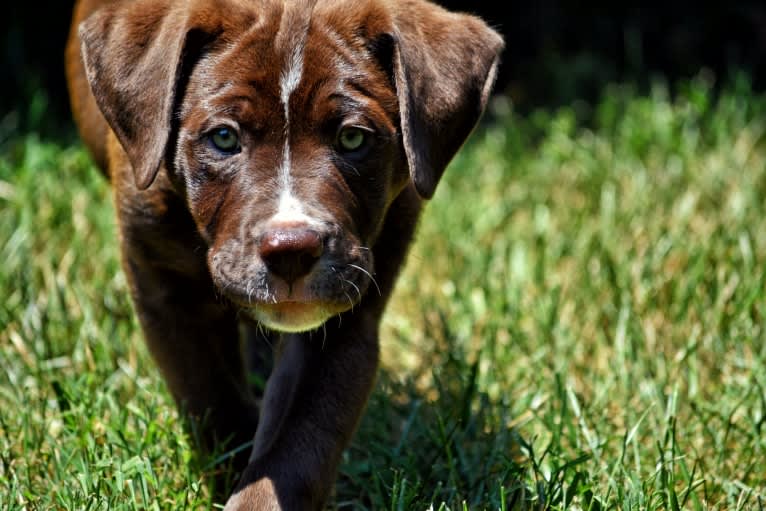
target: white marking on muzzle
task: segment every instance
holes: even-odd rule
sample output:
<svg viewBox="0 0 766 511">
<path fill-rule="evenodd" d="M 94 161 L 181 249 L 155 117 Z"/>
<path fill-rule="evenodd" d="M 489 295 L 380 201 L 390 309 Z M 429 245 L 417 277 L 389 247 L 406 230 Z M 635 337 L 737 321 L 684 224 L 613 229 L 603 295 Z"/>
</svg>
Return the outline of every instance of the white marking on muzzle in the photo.
<svg viewBox="0 0 766 511">
<path fill-rule="evenodd" d="M 302 201 L 297 198 L 290 190 L 283 189 L 280 193 L 277 211 L 270 221 L 275 223 L 296 224 L 304 224 L 307 226 L 316 226 L 320 223 L 315 219 L 307 214 Z"/>
</svg>

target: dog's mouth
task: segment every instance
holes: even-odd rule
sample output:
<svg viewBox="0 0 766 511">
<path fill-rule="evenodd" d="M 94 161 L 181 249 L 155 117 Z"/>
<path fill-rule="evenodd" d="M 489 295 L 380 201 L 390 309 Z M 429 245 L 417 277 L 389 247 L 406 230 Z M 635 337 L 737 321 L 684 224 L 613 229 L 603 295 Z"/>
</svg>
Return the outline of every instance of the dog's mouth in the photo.
<svg viewBox="0 0 766 511">
<path fill-rule="evenodd" d="M 241 311 L 259 322 L 264 326 L 272 330 L 292 333 L 309 331 L 318 328 L 329 319 L 350 309 L 355 305 L 355 301 L 338 302 L 325 299 L 293 298 L 269 301 L 245 300 L 240 296 L 236 298 L 230 297 L 231 301 L 237 305 Z M 297 295 L 305 296 L 304 292 Z"/>
<path fill-rule="evenodd" d="M 335 304 L 316 302 L 283 301 L 275 303 L 256 303 L 246 309 L 247 313 L 266 327 L 276 331 L 289 332 L 302 332 L 316 329 L 333 316 L 345 311 L 345 308 Z"/>
<path fill-rule="evenodd" d="M 370 260 L 363 258 L 335 258 L 319 261 L 310 272 L 292 282 L 288 282 L 273 273 L 261 262 L 253 258 L 249 259 L 230 257 L 225 251 L 212 255 L 210 269 L 216 286 L 223 296 L 240 310 L 269 329 L 285 332 L 304 332 L 318 328 L 329 319 L 354 308 L 364 297 L 370 285 L 375 286 Z"/>
</svg>

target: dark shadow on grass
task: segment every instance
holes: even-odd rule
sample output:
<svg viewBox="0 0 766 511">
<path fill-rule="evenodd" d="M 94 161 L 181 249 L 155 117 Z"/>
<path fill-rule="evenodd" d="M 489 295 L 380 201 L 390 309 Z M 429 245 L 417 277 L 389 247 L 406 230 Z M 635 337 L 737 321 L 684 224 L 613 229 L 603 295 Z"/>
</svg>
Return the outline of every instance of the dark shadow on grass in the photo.
<svg viewBox="0 0 766 511">
<path fill-rule="evenodd" d="M 558 452 L 555 440 L 551 440 L 542 452 L 535 452 L 532 439 L 524 438 L 516 427 L 509 396 L 492 396 L 481 390 L 478 356 L 465 348 L 457 333 L 453 332 L 445 315 L 438 311 L 422 322 L 428 325 L 429 346 L 417 371 L 404 375 L 387 368 L 381 368 L 377 385 L 356 436 L 346 455 L 337 486 L 336 510 L 418 509 L 440 509 L 444 503 L 451 511 L 466 509 L 538 510 L 570 506 L 576 497 L 584 509 L 598 510 L 602 507 L 591 491 L 591 477 L 585 464 L 591 457 L 586 454 L 571 459 Z M 432 382 L 424 389 L 423 380 Z M 553 399 L 560 402 L 561 394 Z"/>
<path fill-rule="evenodd" d="M 386 368 L 381 368 L 377 385 L 356 436 L 346 455 L 337 486 L 337 509 L 346 510 L 378 509 L 428 509 L 432 504 L 436 510 L 443 501 L 452 509 L 461 509 L 464 500 L 471 509 L 534 509 L 533 490 L 523 483 L 529 465 L 522 451 L 525 444 L 511 424 L 510 410 L 478 389 L 479 362 L 469 362 L 469 356 L 459 342 L 444 316 L 438 315 L 438 320 L 430 322 L 429 338 L 433 343 L 422 357 L 423 362 L 415 372 L 403 375 Z M 429 388 L 423 388 L 422 381 L 433 381 Z"/>
</svg>

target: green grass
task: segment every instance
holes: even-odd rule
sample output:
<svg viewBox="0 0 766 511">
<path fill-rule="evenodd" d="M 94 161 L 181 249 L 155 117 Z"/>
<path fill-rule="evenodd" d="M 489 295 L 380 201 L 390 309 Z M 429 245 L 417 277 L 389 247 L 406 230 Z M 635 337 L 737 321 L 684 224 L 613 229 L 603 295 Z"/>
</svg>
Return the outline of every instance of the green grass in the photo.
<svg viewBox="0 0 766 511">
<path fill-rule="evenodd" d="M 742 77 L 716 97 L 702 78 L 683 85 L 675 100 L 659 84 L 649 96 L 639 96 L 626 87 L 609 87 L 584 126 L 574 109 L 538 113 L 522 120 L 498 100 L 496 121 L 480 129 L 454 163 L 425 214 L 420 233 L 383 326 L 384 364 L 366 415 L 343 464 L 332 508 L 347 510 L 676 509 L 764 509 L 766 499 L 766 97 L 753 94 Z M 199 509 L 211 507 L 203 474 L 216 468 L 195 456 L 171 400 L 143 345 L 120 272 L 109 189 L 80 147 L 62 147 L 26 136 L 5 144 L 0 167 L 0 509 Z"/>
</svg>

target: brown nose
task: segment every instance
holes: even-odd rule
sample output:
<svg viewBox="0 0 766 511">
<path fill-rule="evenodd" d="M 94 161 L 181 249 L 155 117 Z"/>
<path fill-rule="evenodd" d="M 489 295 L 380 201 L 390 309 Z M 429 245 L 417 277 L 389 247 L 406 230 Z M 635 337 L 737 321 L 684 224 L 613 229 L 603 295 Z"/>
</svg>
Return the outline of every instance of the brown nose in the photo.
<svg viewBox="0 0 766 511">
<path fill-rule="evenodd" d="M 310 229 L 293 228 L 289 229 L 276 229 L 265 232 L 261 237 L 258 249 L 261 258 L 272 273 L 280 277 L 290 284 L 310 272 L 313 266 L 322 254 L 323 248 L 322 237 L 315 231 Z"/>
</svg>

